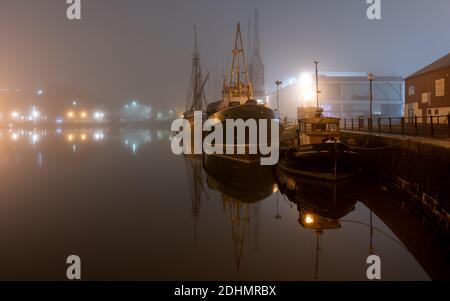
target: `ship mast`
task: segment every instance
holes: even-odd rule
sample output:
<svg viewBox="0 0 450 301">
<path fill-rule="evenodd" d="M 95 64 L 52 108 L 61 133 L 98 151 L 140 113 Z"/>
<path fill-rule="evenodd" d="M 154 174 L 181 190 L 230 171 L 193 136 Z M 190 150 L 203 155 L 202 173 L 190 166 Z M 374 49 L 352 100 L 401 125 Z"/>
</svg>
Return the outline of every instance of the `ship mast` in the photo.
<svg viewBox="0 0 450 301">
<path fill-rule="evenodd" d="M 193 113 L 195 111 L 202 111 L 205 109 L 207 104 L 206 97 L 204 90 L 207 81 L 209 77 L 209 73 L 203 80 L 200 59 L 200 55 L 198 46 L 197 35 L 197 30 L 195 26 L 194 27 L 195 41 L 194 46 L 192 64 L 191 78 L 190 82 L 190 86 L 187 99 L 186 104 L 185 112 L 189 113 Z"/>
<path fill-rule="evenodd" d="M 233 56 L 231 70 L 230 74 L 229 85 L 227 88 L 228 104 L 231 103 L 233 98 L 239 98 L 237 99 L 246 98 L 247 101 L 251 98 L 253 93 L 248 74 L 247 64 L 246 63 L 240 24 L 238 22 L 236 35 L 235 40 L 235 45 L 232 54 Z M 244 76 L 244 82 L 241 81 L 241 72 Z M 243 68 L 243 71 L 240 70 Z"/>
</svg>

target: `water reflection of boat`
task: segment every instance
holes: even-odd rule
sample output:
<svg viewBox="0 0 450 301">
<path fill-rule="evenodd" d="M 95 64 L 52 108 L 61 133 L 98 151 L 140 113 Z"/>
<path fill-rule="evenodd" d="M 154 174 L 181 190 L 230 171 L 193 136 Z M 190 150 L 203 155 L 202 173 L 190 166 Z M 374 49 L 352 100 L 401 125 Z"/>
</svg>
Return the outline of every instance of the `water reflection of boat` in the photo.
<svg viewBox="0 0 450 301">
<path fill-rule="evenodd" d="M 321 249 L 321 243 L 325 231 L 340 229 L 341 225 L 340 219 L 346 216 L 355 209 L 356 199 L 347 192 L 351 182 L 341 183 L 332 183 L 314 180 L 307 178 L 296 177 L 277 169 L 275 176 L 280 192 L 286 195 L 290 201 L 296 204 L 299 214 L 298 222 L 305 229 L 313 230 L 316 237 L 315 254 L 315 278 L 319 279 L 319 257 Z"/>
<path fill-rule="evenodd" d="M 273 194 L 276 189 L 275 179 L 273 177 L 272 168 L 266 166 L 252 165 L 238 161 L 215 156 L 204 156 L 204 167 L 207 173 L 207 183 L 210 188 L 220 193 L 222 198 L 224 211 L 229 215 L 234 246 L 235 258 L 237 268 L 239 271 L 241 261 L 244 243 L 246 235 L 251 220 L 255 220 L 255 226 L 258 227 L 259 213 L 259 202 Z M 258 230 L 256 227 L 255 232 L 255 245 L 257 242 L 257 237 Z"/>
<path fill-rule="evenodd" d="M 186 172 L 191 200 L 192 215 L 194 226 L 194 247 L 197 239 L 197 228 L 198 222 L 200 215 L 200 209 L 203 197 L 207 197 L 207 193 L 204 186 L 205 178 L 205 174 L 203 169 L 202 160 L 202 156 L 196 155 L 185 155 L 184 158 Z"/>
<path fill-rule="evenodd" d="M 223 157 L 212 155 L 204 155 L 204 167 L 208 175 L 207 181 L 209 186 L 213 189 L 218 191 L 230 198 L 238 201 L 242 203 L 254 203 L 262 200 L 273 194 L 275 182 L 273 176 L 272 167 L 264 166 L 257 164 L 247 164 L 243 162 Z"/>
<path fill-rule="evenodd" d="M 303 221 L 303 217 L 309 214 L 317 215 L 325 223 L 325 219 L 332 220 L 337 220 L 345 216 L 355 209 L 356 199 L 350 193 L 350 188 L 353 183 L 348 181 L 339 183 L 333 183 L 315 180 L 307 177 L 302 177 L 294 176 L 279 169 L 276 169 L 275 176 L 280 191 L 288 197 L 291 202 L 295 203 L 299 208 L 300 214 L 299 222 Z M 313 219 L 317 221 L 320 219 Z"/>
</svg>

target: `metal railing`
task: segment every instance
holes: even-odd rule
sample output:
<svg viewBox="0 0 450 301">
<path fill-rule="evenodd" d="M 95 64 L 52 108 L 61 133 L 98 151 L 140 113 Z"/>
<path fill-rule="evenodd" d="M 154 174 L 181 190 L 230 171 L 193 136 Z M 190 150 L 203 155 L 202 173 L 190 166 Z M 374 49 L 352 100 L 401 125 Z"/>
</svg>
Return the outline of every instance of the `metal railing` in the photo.
<svg viewBox="0 0 450 301">
<path fill-rule="evenodd" d="M 373 119 L 369 118 L 349 119 L 342 119 L 340 126 L 342 130 L 346 130 L 364 132 L 373 132 L 402 135 L 405 136 L 412 136 L 438 138 L 450 138 L 450 113 L 449 115 L 420 117 L 390 117 Z"/>
</svg>

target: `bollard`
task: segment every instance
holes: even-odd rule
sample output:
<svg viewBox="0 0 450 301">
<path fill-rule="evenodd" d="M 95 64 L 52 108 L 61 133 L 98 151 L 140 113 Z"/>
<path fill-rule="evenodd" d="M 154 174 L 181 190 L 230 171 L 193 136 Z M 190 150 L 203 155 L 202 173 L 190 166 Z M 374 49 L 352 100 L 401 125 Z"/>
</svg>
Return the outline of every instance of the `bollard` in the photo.
<svg viewBox="0 0 450 301">
<path fill-rule="evenodd" d="M 450 112 L 447 117 L 448 132 L 448 138 L 450 138 Z"/>
<path fill-rule="evenodd" d="M 418 136 L 418 118 L 416 115 L 414 118 L 415 135 Z"/>
<path fill-rule="evenodd" d="M 401 119 L 401 126 L 402 134 L 404 137 L 405 133 L 405 120 L 403 116 Z"/>
<path fill-rule="evenodd" d="M 392 119 L 393 118 L 389 117 L 389 134 L 392 134 Z"/>
<path fill-rule="evenodd" d="M 434 129 L 433 116 L 430 116 L 430 133 L 432 138 L 434 138 Z"/>
</svg>

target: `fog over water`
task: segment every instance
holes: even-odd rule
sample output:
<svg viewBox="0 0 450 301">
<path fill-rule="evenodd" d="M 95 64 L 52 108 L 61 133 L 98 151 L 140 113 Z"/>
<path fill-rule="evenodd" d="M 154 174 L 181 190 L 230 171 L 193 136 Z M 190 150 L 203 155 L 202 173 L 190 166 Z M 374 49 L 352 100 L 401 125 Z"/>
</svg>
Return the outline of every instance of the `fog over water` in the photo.
<svg viewBox="0 0 450 301">
<path fill-rule="evenodd" d="M 314 1 L 288 0 L 153 0 L 104 0 L 82 1 L 82 21 L 67 21 L 65 1 L 45 0 L 2 0 L 0 4 L 0 88 L 4 87 L 34 90 L 38 87 L 72 87 L 92 94 L 95 101 L 115 105 L 132 98 L 163 107 L 184 106 L 188 86 L 193 38 L 193 24 L 197 24 L 204 69 L 211 71 L 211 80 L 207 92 L 210 102 L 217 96 L 219 83 L 231 51 L 236 21 L 241 21 L 247 45 L 250 39 L 248 29 L 255 9 L 259 9 L 262 56 L 266 67 L 266 82 L 268 90 L 273 89 L 270 83 L 313 68 L 312 59 L 320 58 L 322 71 L 357 71 L 387 74 L 407 75 L 450 51 L 450 19 L 446 16 L 450 10 L 450 2 L 446 0 L 423 1 L 419 0 L 382 1 L 382 21 L 369 21 L 366 17 L 366 0 L 318 0 Z"/>
</svg>

